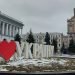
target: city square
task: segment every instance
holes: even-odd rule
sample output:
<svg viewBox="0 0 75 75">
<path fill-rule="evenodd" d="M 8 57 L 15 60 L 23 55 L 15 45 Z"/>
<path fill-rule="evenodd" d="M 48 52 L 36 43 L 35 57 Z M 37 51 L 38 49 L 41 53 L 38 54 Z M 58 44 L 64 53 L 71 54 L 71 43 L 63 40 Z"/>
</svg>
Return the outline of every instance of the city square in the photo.
<svg viewBox="0 0 75 75">
<path fill-rule="evenodd" d="M 0 9 L 0 72 L 17 73 L 39 73 L 54 73 L 58 74 L 63 73 L 75 72 L 75 4 L 74 6 L 75 1 L 73 0 L 62 0 L 53 1 L 51 0 L 35 0 L 29 1 L 31 0 L 25 0 L 21 1 L 15 0 L 11 1 L 7 0 L 8 1 L 1 0 Z"/>
</svg>

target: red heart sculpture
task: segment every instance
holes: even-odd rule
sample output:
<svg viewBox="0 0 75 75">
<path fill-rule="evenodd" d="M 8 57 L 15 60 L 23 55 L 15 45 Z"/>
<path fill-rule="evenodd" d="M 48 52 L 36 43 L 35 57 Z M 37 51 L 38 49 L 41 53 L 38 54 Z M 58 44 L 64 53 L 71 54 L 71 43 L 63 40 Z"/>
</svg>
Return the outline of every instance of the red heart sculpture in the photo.
<svg viewBox="0 0 75 75">
<path fill-rule="evenodd" d="M 2 56 L 7 62 L 15 52 L 16 50 L 16 45 L 15 41 L 10 41 L 9 43 L 5 40 L 1 42 L 0 43 L 0 56 Z"/>
</svg>

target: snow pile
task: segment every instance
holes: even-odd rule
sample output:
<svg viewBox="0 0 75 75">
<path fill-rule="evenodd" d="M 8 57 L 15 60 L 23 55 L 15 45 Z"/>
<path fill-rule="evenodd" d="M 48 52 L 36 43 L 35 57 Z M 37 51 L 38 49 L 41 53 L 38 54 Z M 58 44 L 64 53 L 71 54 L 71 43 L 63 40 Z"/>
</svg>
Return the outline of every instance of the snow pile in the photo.
<svg viewBox="0 0 75 75">
<path fill-rule="evenodd" d="M 37 66 L 44 66 L 49 64 L 56 63 L 63 65 L 64 65 L 65 61 L 66 63 L 67 61 L 63 59 L 59 59 L 59 60 L 53 58 L 49 59 L 45 59 L 41 58 L 43 59 L 22 59 L 15 61 L 14 61 L 7 63 L 8 65 L 13 66 L 24 65 L 22 66 L 28 65 L 32 65 L 30 64 Z"/>
<path fill-rule="evenodd" d="M 2 69 L 4 68 L 0 68 L 0 71 L 8 71 L 6 68 Z"/>
<path fill-rule="evenodd" d="M 68 61 L 60 59 L 61 60 L 57 62 L 62 65 L 63 65 Z"/>
<path fill-rule="evenodd" d="M 0 66 L 0 71 L 10 71 L 8 70 L 2 66 Z"/>
</svg>

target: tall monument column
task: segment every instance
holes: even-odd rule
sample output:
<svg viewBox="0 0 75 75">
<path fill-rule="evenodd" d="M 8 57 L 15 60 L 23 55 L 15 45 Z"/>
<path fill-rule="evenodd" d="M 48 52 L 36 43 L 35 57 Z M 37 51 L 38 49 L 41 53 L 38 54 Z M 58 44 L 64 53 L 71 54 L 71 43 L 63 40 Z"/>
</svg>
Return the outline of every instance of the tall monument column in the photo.
<svg viewBox="0 0 75 75">
<path fill-rule="evenodd" d="M 15 25 L 14 28 L 13 27 L 14 30 L 13 32 L 15 37 L 16 32 L 15 31 Z"/>
<path fill-rule="evenodd" d="M 9 31 L 9 36 L 11 36 L 11 26 L 10 24 Z"/>
<path fill-rule="evenodd" d="M 4 31 L 5 23 L 3 21 L 2 28 L 2 33 L 4 36 Z"/>
<path fill-rule="evenodd" d="M 16 27 L 16 35 L 18 32 L 18 27 Z"/>
<path fill-rule="evenodd" d="M 22 34 L 22 27 L 21 29 L 21 36 Z"/>
<path fill-rule="evenodd" d="M 20 30 L 18 26 L 18 33 L 20 33 Z"/>
<path fill-rule="evenodd" d="M 6 35 L 8 35 L 8 23 L 6 26 Z"/>
<path fill-rule="evenodd" d="M 1 32 L 2 29 L 1 24 L 1 20 L 0 22 L 0 34 L 2 34 L 2 30 Z"/>
<path fill-rule="evenodd" d="M 11 36 L 13 36 L 13 25 L 11 25 Z"/>
<path fill-rule="evenodd" d="M 17 30 L 15 25 L 15 36 L 17 34 Z"/>
</svg>

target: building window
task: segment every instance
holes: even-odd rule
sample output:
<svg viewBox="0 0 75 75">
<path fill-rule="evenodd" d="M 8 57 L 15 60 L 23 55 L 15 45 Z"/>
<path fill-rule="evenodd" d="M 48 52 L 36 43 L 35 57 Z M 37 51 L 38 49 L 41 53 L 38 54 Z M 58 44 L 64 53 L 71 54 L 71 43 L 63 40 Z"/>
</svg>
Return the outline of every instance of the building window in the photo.
<svg viewBox="0 0 75 75">
<path fill-rule="evenodd" d="M 38 36 L 37 37 L 38 39 Z"/>
<path fill-rule="evenodd" d="M 51 34 L 51 39 L 53 39 L 52 35 Z"/>
<path fill-rule="evenodd" d="M 72 27 L 72 24 L 68 25 L 71 27 Z"/>
<path fill-rule="evenodd" d="M 51 41 L 52 42 L 53 42 L 52 38 Z"/>
<path fill-rule="evenodd" d="M 60 38 L 59 41 L 60 43 Z"/>
<path fill-rule="evenodd" d="M 72 34 L 70 34 L 70 37 L 72 37 Z"/>
<path fill-rule="evenodd" d="M 38 43 L 38 40 L 37 41 Z"/>
<path fill-rule="evenodd" d="M 60 35 L 59 36 L 60 38 Z"/>
</svg>

